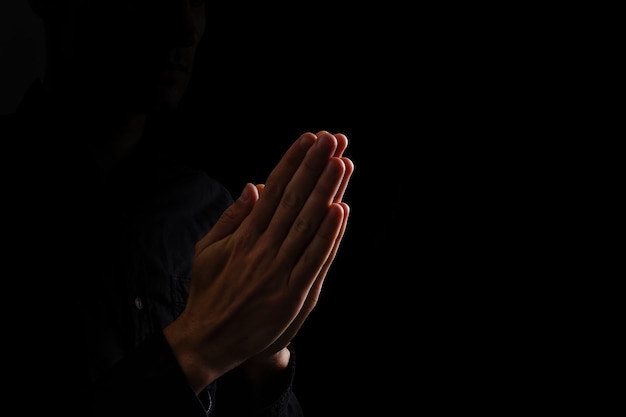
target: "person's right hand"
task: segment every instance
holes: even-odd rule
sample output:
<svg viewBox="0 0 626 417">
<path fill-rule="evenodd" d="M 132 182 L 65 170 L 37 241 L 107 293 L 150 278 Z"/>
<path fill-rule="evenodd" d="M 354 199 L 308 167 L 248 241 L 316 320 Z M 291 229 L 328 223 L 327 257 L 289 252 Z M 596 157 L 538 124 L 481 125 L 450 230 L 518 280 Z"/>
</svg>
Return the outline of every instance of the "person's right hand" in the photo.
<svg viewBox="0 0 626 417">
<path fill-rule="evenodd" d="M 165 329 L 165 335 L 196 393 L 227 371 L 258 355 L 278 352 L 290 342 L 316 303 L 326 273 L 334 258 L 345 228 L 349 213 L 348 206 L 340 200 L 354 168 L 352 162 L 342 155 L 348 143 L 345 136 L 320 132 L 319 136 L 306 132 L 291 146 L 271 173 L 259 194 L 259 188 L 248 183 L 242 195 L 221 217 L 214 227 L 196 246 L 189 297 L 184 313 Z"/>
</svg>

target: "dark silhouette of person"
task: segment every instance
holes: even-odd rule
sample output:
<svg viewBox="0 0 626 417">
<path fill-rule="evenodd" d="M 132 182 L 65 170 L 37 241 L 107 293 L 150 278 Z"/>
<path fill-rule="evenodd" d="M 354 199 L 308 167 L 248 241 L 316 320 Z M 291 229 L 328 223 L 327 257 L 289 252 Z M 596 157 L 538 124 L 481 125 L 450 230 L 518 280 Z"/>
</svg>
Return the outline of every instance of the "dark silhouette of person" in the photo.
<svg viewBox="0 0 626 417">
<path fill-rule="evenodd" d="M 66 416 L 268 416 L 297 417 L 305 414 L 293 389 L 296 361 L 292 341 L 318 302 L 322 286 L 342 241 L 350 210 L 343 197 L 355 166 L 344 154 L 349 142 L 344 134 L 325 131 L 303 133 L 291 144 L 263 183 L 247 183 L 240 196 L 232 197 L 228 189 L 208 174 L 185 164 L 185 154 L 176 147 L 181 130 L 179 109 L 192 75 L 196 50 L 205 30 L 208 4 L 194 0 L 30 0 L 31 7 L 45 24 L 46 64 L 44 79 L 34 81 L 15 113 L 2 116 L 1 123 L 4 151 L 3 178 L 6 206 L 4 227 L 5 258 L 16 270 L 5 286 L 5 353 L 12 366 L 4 372 L 6 401 L 18 415 L 56 413 Z"/>
</svg>

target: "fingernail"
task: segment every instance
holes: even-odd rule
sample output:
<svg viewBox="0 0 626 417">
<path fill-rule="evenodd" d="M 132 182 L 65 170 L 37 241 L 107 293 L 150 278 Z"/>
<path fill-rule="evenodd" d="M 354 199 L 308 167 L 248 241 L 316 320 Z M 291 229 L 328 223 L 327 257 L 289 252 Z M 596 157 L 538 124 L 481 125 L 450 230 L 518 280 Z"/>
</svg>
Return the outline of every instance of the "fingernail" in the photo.
<svg viewBox="0 0 626 417">
<path fill-rule="evenodd" d="M 300 140 L 301 147 L 306 149 L 310 148 L 314 141 L 315 143 L 316 139 L 316 138 L 309 135 L 304 135 Z"/>
</svg>

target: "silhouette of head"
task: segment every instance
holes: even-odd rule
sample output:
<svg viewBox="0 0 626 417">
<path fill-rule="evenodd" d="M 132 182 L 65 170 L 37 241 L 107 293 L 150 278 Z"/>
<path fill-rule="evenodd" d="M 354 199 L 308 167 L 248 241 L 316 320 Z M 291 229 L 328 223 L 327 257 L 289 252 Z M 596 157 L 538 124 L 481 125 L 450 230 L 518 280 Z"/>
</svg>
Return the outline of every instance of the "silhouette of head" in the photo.
<svg viewBox="0 0 626 417">
<path fill-rule="evenodd" d="M 204 32 L 206 21 L 205 0 L 29 0 L 32 10 L 44 21 L 47 54 L 45 82 L 52 85 L 54 89 L 71 89 L 74 95 L 86 106 L 93 105 L 105 109 L 110 106 L 119 110 L 144 113 L 161 110 L 171 110 L 178 105 L 188 85 L 198 44 Z"/>
</svg>

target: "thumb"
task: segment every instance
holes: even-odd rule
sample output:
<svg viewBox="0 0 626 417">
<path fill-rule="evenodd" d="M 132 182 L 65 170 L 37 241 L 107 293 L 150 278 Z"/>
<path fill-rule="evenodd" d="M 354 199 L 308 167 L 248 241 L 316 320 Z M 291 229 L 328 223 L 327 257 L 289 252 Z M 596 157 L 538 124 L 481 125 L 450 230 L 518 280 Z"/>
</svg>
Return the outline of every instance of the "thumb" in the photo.
<svg viewBox="0 0 626 417">
<path fill-rule="evenodd" d="M 218 241 L 231 234 L 236 230 L 251 211 L 259 197 L 259 189 L 253 183 L 247 183 L 244 188 L 239 198 L 229 207 L 224 211 L 216 223 L 211 229 L 196 245 L 196 250 L 201 251 L 210 245 Z"/>
</svg>

